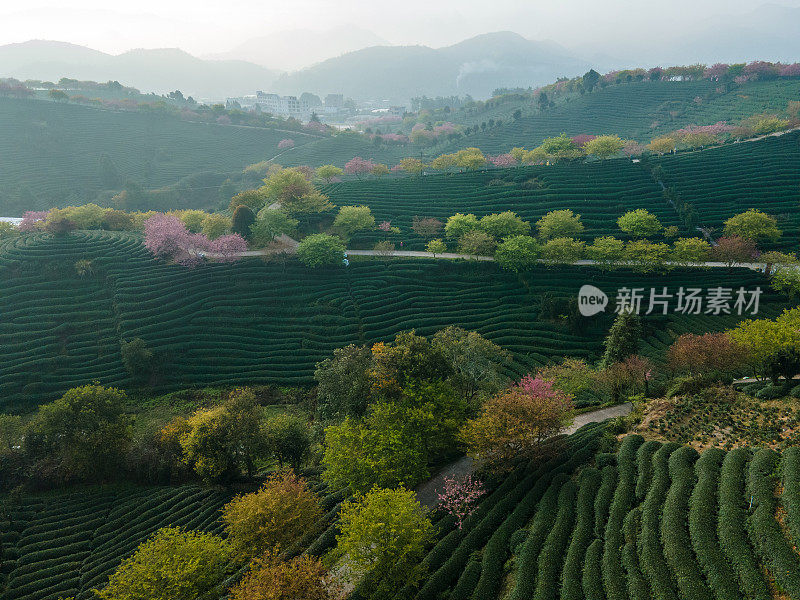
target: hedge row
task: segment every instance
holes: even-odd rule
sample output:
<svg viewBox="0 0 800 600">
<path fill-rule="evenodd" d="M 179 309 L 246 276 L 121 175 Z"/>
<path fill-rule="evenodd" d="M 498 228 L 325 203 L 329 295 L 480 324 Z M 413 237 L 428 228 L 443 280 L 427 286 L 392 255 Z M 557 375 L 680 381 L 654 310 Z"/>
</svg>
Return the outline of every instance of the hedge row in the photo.
<svg viewBox="0 0 800 600">
<path fill-rule="evenodd" d="M 743 596 L 738 584 L 735 574 L 726 556 L 720 546 L 716 529 L 709 524 L 718 523 L 718 507 L 717 492 L 719 484 L 721 466 L 726 453 L 716 447 L 705 450 L 695 464 L 697 482 L 689 499 L 689 534 L 699 564 L 717 600 L 743 600 Z"/>
<path fill-rule="evenodd" d="M 565 557 L 561 581 L 561 600 L 583 600 L 582 577 L 583 567 L 586 551 L 593 538 L 594 508 L 595 498 L 600 487 L 602 479 L 601 472 L 594 468 L 587 468 L 582 471 L 579 480 L 579 489 L 577 498 L 576 517 L 576 524 Z"/>
<path fill-rule="evenodd" d="M 765 581 L 753 549 L 748 540 L 748 535 L 746 526 L 748 502 L 745 501 L 745 484 L 750 451 L 746 448 L 737 448 L 727 453 L 723 461 L 720 475 L 719 494 L 719 519 L 717 525 L 717 531 L 722 549 L 737 574 L 740 587 L 746 598 L 756 600 L 769 600 L 772 596 Z"/>
<path fill-rule="evenodd" d="M 662 540 L 664 555 L 674 574 L 681 597 L 703 600 L 712 600 L 712 594 L 705 582 L 692 548 L 691 540 L 687 526 L 688 516 L 688 502 L 695 483 L 694 464 L 698 457 L 697 451 L 687 445 L 671 453 L 669 460 L 669 472 L 671 483 L 664 504 L 662 518 Z"/>
<path fill-rule="evenodd" d="M 777 502 L 775 496 L 777 481 L 775 474 L 779 456 L 771 449 L 761 449 L 754 454 L 748 469 L 746 490 L 752 501 L 751 513 L 747 521 L 750 538 L 762 561 L 769 571 L 779 589 L 791 597 L 800 597 L 800 558 L 784 535 L 780 526 L 775 517 Z"/>
<path fill-rule="evenodd" d="M 603 560 L 603 582 L 607 598 L 611 600 L 628 600 L 626 577 L 621 558 L 621 551 L 624 544 L 623 525 L 625 517 L 631 508 L 635 496 L 636 474 L 636 451 L 645 440 L 639 435 L 629 435 L 622 441 L 618 455 L 618 469 L 619 479 L 611 505 L 605 533 Z"/>
</svg>

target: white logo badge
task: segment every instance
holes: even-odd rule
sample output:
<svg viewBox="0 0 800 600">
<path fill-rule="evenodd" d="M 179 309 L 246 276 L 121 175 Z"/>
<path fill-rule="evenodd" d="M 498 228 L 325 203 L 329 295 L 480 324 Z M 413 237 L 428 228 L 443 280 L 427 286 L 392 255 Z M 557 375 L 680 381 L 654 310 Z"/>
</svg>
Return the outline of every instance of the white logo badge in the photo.
<svg viewBox="0 0 800 600">
<path fill-rule="evenodd" d="M 608 297 L 603 291 L 592 285 L 583 285 L 580 289 L 578 295 L 578 304 L 580 313 L 584 316 L 589 317 L 604 311 L 608 303 Z"/>
</svg>

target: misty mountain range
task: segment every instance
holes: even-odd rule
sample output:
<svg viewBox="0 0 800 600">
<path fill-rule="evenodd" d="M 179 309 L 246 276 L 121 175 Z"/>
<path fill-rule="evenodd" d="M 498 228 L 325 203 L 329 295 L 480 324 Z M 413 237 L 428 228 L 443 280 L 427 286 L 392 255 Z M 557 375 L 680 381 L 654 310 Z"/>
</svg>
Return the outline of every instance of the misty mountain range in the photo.
<svg viewBox="0 0 800 600">
<path fill-rule="evenodd" d="M 426 46 L 393 46 L 370 31 L 354 27 L 342 27 L 323 32 L 305 30 L 289 31 L 244 41 L 231 51 L 199 58 L 178 49 L 136 49 L 116 56 L 66 42 L 36 40 L 0 46 L 0 77 L 56 81 L 62 77 L 100 81 L 115 80 L 146 92 L 163 93 L 178 89 L 197 98 L 212 100 L 253 93 L 258 89 L 296 95 L 307 90 L 318 94 L 341 93 L 360 101 L 378 100 L 401 104 L 415 96 L 466 95 L 484 99 L 497 87 L 529 87 L 549 83 L 561 76 L 576 76 L 593 67 L 601 72 L 615 68 L 679 64 L 767 60 L 800 61 L 800 9 L 767 4 L 744 16 L 726 16 L 682 33 L 672 32 L 660 42 L 655 31 L 651 44 L 629 42 L 622 31 L 606 47 L 586 46 L 569 49 L 550 41 L 534 41 L 512 32 L 486 33 L 440 49 Z"/>
</svg>

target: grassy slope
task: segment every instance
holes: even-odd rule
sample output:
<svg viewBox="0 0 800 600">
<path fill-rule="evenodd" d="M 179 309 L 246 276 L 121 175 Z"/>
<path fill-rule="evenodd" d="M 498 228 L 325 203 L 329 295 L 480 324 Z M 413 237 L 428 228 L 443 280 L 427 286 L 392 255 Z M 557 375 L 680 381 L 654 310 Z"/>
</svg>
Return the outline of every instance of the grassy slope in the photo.
<svg viewBox="0 0 800 600">
<path fill-rule="evenodd" d="M 79 384 L 95 381 L 128 387 L 132 384 L 121 362 L 119 340 L 142 337 L 157 354 L 164 373 L 159 389 L 249 383 L 302 384 L 311 382 L 314 365 L 338 347 L 351 343 L 369 343 L 392 338 L 397 332 L 414 328 L 425 336 L 451 324 L 478 331 L 513 352 L 516 375 L 560 355 L 596 357 L 611 317 L 603 316 L 589 321 L 582 331 L 571 331 L 563 319 L 543 319 L 539 309 L 544 294 L 554 297 L 560 314 L 570 313 L 569 302 L 583 283 L 592 283 L 612 294 L 621 286 L 746 286 L 765 285 L 763 278 L 754 272 L 676 272 L 666 276 L 638 276 L 627 273 L 602 274 L 587 268 L 538 269 L 518 276 L 500 271 L 497 265 L 426 260 L 366 260 L 341 269 L 309 271 L 293 261 L 265 263 L 252 258 L 233 265 L 208 265 L 191 270 L 152 261 L 134 236 L 79 232 L 63 240 L 37 235 L 6 244 L 0 258 L 0 315 L 0 351 L 5 358 L 0 368 L 0 406 L 8 410 L 23 410 Z M 647 319 L 653 326 L 643 344 L 645 354 L 656 355 L 677 333 L 729 327 L 737 317 L 669 317 Z M 85 258 L 93 261 L 94 274 L 82 279 L 75 274 L 74 261 Z M 764 314 L 773 315 L 785 302 L 769 293 L 761 300 Z"/>
</svg>

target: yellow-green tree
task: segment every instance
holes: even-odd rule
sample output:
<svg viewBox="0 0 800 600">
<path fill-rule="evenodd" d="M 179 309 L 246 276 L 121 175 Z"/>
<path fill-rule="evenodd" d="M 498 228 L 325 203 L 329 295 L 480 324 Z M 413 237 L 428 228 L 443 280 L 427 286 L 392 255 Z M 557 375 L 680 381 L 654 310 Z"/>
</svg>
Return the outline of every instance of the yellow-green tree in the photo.
<svg viewBox="0 0 800 600">
<path fill-rule="evenodd" d="M 357 574 L 371 572 L 374 579 L 387 582 L 396 589 L 417 580 L 421 573 L 417 566 L 433 534 L 433 527 L 430 520 L 417 500 L 414 492 L 402 488 L 396 489 L 375 489 L 344 504 L 340 513 L 341 533 L 337 538 L 337 554 L 346 555 L 355 568 Z"/>
<path fill-rule="evenodd" d="M 287 561 L 282 561 L 273 555 L 268 555 L 254 560 L 244 578 L 230 590 L 230 600 L 333 600 L 334 596 L 329 590 L 330 586 L 326 578 L 326 569 L 319 559 L 309 556 L 300 556 Z"/>
<path fill-rule="evenodd" d="M 222 519 L 225 524 L 229 542 L 238 553 L 248 556 L 256 556 L 275 549 L 284 549 L 309 532 L 317 529 L 323 514 L 318 497 L 308 489 L 306 482 L 289 470 L 270 476 L 259 491 L 236 497 L 222 509 Z"/>
<path fill-rule="evenodd" d="M 231 226 L 231 220 L 227 217 L 218 213 L 208 214 L 203 220 L 201 228 L 202 232 L 209 240 L 213 240 L 230 232 Z"/>
<path fill-rule="evenodd" d="M 549 212 L 537 221 L 536 226 L 540 237 L 545 240 L 562 237 L 570 237 L 581 234 L 584 230 L 584 226 L 581 220 L 581 216 L 568 209 L 564 209 Z"/>
<path fill-rule="evenodd" d="M 230 546 L 224 539 L 208 533 L 185 531 L 173 527 L 160 530 L 139 546 L 133 555 L 123 561 L 109 579 L 109 583 L 96 593 L 101 600 L 185 600 L 199 597 L 221 582 L 229 572 L 233 555 Z"/>
<path fill-rule="evenodd" d="M 736 215 L 726 220 L 725 223 L 724 234 L 727 236 L 737 236 L 757 242 L 767 241 L 773 242 L 780 238 L 781 232 L 777 225 L 777 219 L 759 210 L 751 208 L 745 212 Z"/>
<path fill-rule="evenodd" d="M 618 136 L 614 135 L 601 135 L 587 142 L 584 146 L 584 151 L 588 154 L 596 156 L 602 159 L 608 158 L 620 152 L 625 145 L 625 141 Z"/>
</svg>

